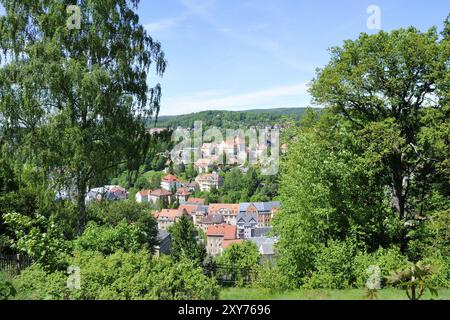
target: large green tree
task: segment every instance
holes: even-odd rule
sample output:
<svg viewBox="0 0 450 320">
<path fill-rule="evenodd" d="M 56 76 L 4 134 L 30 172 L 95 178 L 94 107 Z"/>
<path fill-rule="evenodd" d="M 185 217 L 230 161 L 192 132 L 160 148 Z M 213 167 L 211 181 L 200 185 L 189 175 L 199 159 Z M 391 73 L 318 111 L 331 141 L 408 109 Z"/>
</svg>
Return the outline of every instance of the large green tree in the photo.
<svg viewBox="0 0 450 320">
<path fill-rule="evenodd" d="M 44 171 L 48 183 L 57 189 L 67 189 L 72 192 L 77 204 L 80 233 L 85 223 L 85 193 L 88 188 L 104 182 L 110 173 L 121 164 L 132 170 L 136 170 L 146 154 L 149 138 L 145 130 L 145 120 L 159 111 L 160 85 L 150 88 L 147 81 L 152 66 L 158 76 L 164 73 L 166 62 L 160 44 L 152 39 L 141 24 L 135 11 L 140 0 L 92 0 L 69 1 L 29 0 L 20 1 L 1 0 L 0 4 L 5 8 L 5 15 L 0 18 L 0 117 L 2 132 L 2 143 L 8 144 L 8 149 L 21 162 L 34 162 Z M 72 28 L 71 22 L 76 11 L 67 13 L 68 4 L 78 5 L 81 23 L 79 28 Z"/>
<path fill-rule="evenodd" d="M 450 72 L 450 51 L 444 37 L 440 36 L 434 27 L 425 33 L 412 27 L 389 32 L 380 32 L 373 35 L 361 34 L 358 39 L 345 41 L 343 46 L 331 48 L 331 59 L 327 66 L 319 70 L 312 84 L 311 91 L 315 103 L 331 108 L 335 113 L 344 116 L 352 125 L 352 130 L 360 132 L 360 143 L 366 149 L 367 168 L 380 168 L 379 175 L 384 178 L 384 184 L 390 187 L 391 203 L 392 209 L 404 223 L 406 227 L 419 217 L 423 217 L 427 208 L 423 206 L 432 192 L 432 183 L 448 183 L 448 179 L 442 180 L 442 172 L 448 172 L 449 145 L 448 141 L 449 131 L 448 83 L 444 82 Z M 407 248 L 407 227 L 402 231 L 402 250 Z M 448 37 L 448 21 L 443 35 Z"/>
</svg>

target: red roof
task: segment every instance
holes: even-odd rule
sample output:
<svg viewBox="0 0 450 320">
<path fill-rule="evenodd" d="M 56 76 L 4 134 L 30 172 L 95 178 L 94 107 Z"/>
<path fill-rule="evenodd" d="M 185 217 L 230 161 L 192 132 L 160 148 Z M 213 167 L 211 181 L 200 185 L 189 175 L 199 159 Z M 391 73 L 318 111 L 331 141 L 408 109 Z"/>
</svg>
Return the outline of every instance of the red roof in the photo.
<svg viewBox="0 0 450 320">
<path fill-rule="evenodd" d="M 138 192 L 138 194 L 144 197 L 149 195 L 152 191 L 150 190 L 142 190 Z"/>
<path fill-rule="evenodd" d="M 204 205 L 205 203 L 205 199 L 199 198 L 197 198 L 189 197 L 187 202 L 190 203 L 195 204 L 199 204 Z"/>
<path fill-rule="evenodd" d="M 221 224 L 219 225 L 212 225 L 208 226 L 207 232 L 207 236 L 223 236 L 225 241 L 226 240 L 232 240 L 236 239 L 236 233 L 237 227 L 232 225 L 225 224 Z"/>
<path fill-rule="evenodd" d="M 196 212 L 198 205 L 194 205 L 184 204 L 179 206 L 179 210 L 182 211 L 184 209 L 186 210 L 188 214 L 194 214 Z"/>
<path fill-rule="evenodd" d="M 162 180 L 164 181 L 171 182 L 179 182 L 179 180 L 176 176 L 172 175 L 168 174 L 170 175 L 166 175 Z"/>
<path fill-rule="evenodd" d="M 152 196 L 160 197 L 163 196 L 171 196 L 172 194 L 172 193 L 166 190 L 162 189 L 155 189 L 157 190 L 153 190 L 150 194 Z"/>
<path fill-rule="evenodd" d="M 165 218 L 171 221 L 175 221 L 177 217 L 178 218 L 182 216 L 182 212 L 180 210 L 176 209 L 164 209 L 160 211 L 154 213 L 154 217 L 157 219 L 161 218 Z"/>
<path fill-rule="evenodd" d="M 242 239 L 236 239 L 234 240 L 224 240 L 222 243 L 222 249 L 225 249 L 230 246 L 234 244 L 239 244 L 244 242 L 244 240 Z"/>
<path fill-rule="evenodd" d="M 209 207 L 209 212 L 212 213 L 220 213 L 223 211 L 227 211 L 232 215 L 238 215 L 240 211 L 240 205 L 238 204 L 228 204 L 219 203 L 215 204 L 210 204 Z"/>
<path fill-rule="evenodd" d="M 192 191 L 191 193 L 187 188 L 182 187 L 184 188 L 179 188 L 176 193 L 179 196 L 185 196 L 192 195 Z"/>
</svg>

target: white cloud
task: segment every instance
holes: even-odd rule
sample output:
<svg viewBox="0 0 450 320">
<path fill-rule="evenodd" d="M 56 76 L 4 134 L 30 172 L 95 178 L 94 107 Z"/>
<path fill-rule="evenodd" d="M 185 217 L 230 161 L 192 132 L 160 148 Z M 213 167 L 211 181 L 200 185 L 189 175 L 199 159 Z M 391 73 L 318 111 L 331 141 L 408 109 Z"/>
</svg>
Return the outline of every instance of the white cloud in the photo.
<svg viewBox="0 0 450 320">
<path fill-rule="evenodd" d="M 284 106 L 282 103 L 287 97 L 293 100 L 298 100 L 298 105 L 301 101 L 303 102 L 308 95 L 307 88 L 307 83 L 300 83 L 291 85 L 276 87 L 233 95 L 226 95 L 220 94 L 220 91 L 215 91 L 195 93 L 189 96 L 183 97 L 173 97 L 163 98 L 162 105 L 162 113 L 167 115 L 172 114 L 178 114 L 194 112 L 202 110 L 215 110 L 219 109 L 234 110 L 241 108 L 258 108 Z"/>
</svg>

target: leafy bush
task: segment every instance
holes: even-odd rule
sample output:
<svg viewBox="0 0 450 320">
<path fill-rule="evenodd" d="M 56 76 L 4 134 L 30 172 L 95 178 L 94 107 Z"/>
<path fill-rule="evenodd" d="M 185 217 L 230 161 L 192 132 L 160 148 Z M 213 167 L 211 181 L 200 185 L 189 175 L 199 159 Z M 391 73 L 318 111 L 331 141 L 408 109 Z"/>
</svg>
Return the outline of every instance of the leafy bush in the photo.
<svg viewBox="0 0 450 320">
<path fill-rule="evenodd" d="M 143 232 L 146 234 L 148 245 L 150 249 L 156 244 L 157 230 L 157 223 L 153 216 L 150 213 L 150 207 L 146 204 L 140 204 L 133 201 L 102 201 L 91 204 L 88 208 L 90 219 L 101 225 L 105 224 L 115 226 L 125 220 L 125 221 L 138 227 Z"/>
<path fill-rule="evenodd" d="M 19 251 L 27 253 L 35 262 L 39 263 L 47 270 L 51 271 L 64 268 L 66 265 L 67 254 L 71 251 L 70 242 L 65 239 L 60 228 L 54 222 L 39 214 L 37 214 L 32 217 L 17 213 L 8 213 L 3 215 L 6 227 L 14 232 L 14 239 L 12 239 L 12 248 Z"/>
<path fill-rule="evenodd" d="M 436 256 L 424 258 L 422 261 L 424 264 L 431 265 L 435 268 L 435 272 L 429 276 L 429 280 L 432 286 L 436 288 L 450 288 L 450 257 L 445 258 L 439 255 Z"/>
<path fill-rule="evenodd" d="M 8 280 L 6 274 L 5 274 L 2 272 L 0 272 L 0 300 L 6 300 L 14 296 L 16 292 L 15 293 L 15 289 L 11 282 Z"/>
<path fill-rule="evenodd" d="M 67 277 L 63 272 L 57 271 L 49 273 L 39 264 L 35 264 L 30 267 L 22 271 L 20 275 L 14 278 L 13 284 L 17 292 L 15 298 L 19 300 L 65 300 L 69 298 L 69 292 L 67 288 Z"/>
<path fill-rule="evenodd" d="M 143 248 L 146 243 L 146 238 L 144 233 L 136 226 L 123 221 L 114 226 L 108 225 L 100 226 L 91 221 L 88 224 L 83 234 L 75 242 L 75 248 L 78 250 L 97 251 L 106 255 L 111 254 L 119 250 L 135 252 Z"/>
<path fill-rule="evenodd" d="M 105 256 L 98 252 L 83 251 L 74 253 L 74 257 L 69 261 L 71 265 L 79 267 L 80 271 L 80 289 L 68 290 L 67 285 L 68 276 L 62 272 L 47 273 L 41 266 L 36 264 L 22 272 L 19 276 L 14 279 L 14 286 L 18 289 L 16 298 L 28 300 L 49 299 L 62 300 L 66 299 L 85 300 L 138 300 L 165 299 L 169 300 L 176 299 L 217 299 L 219 290 L 215 281 L 203 275 L 202 270 L 194 266 L 193 262 L 185 259 L 175 262 L 168 257 L 150 259 L 148 251 L 144 250 L 137 252 L 125 252 L 120 250 L 111 255 Z"/>
<path fill-rule="evenodd" d="M 353 272 L 353 264 L 356 248 L 354 244 L 350 241 L 329 241 L 327 246 L 323 246 L 318 253 L 315 259 L 315 271 L 313 271 L 312 275 L 306 279 L 305 287 L 314 289 L 318 288 L 337 289 L 343 289 L 351 287 L 354 281 Z"/>
<path fill-rule="evenodd" d="M 271 294 L 285 291 L 293 288 L 289 279 L 279 268 L 270 264 L 265 264 L 261 266 L 257 269 L 256 279 L 253 284 L 254 287 L 268 289 Z"/>
<path fill-rule="evenodd" d="M 216 260 L 217 264 L 226 266 L 230 266 L 230 269 L 218 274 L 219 277 L 224 276 L 231 276 L 231 278 L 234 282 L 236 286 L 244 286 L 246 277 L 250 277 L 255 269 L 258 265 L 260 257 L 258 247 L 252 241 L 245 241 L 240 244 L 233 244 L 224 251 Z"/>
<path fill-rule="evenodd" d="M 406 257 L 402 255 L 398 247 L 393 247 L 385 249 L 380 247 L 377 251 L 371 254 L 365 252 L 361 252 L 357 254 L 354 260 L 354 272 L 356 279 L 355 285 L 360 288 L 364 288 L 369 277 L 368 268 L 371 266 L 379 266 L 381 273 L 381 285 L 386 284 L 386 277 L 394 270 L 398 270 L 406 267 L 408 262 Z"/>
</svg>

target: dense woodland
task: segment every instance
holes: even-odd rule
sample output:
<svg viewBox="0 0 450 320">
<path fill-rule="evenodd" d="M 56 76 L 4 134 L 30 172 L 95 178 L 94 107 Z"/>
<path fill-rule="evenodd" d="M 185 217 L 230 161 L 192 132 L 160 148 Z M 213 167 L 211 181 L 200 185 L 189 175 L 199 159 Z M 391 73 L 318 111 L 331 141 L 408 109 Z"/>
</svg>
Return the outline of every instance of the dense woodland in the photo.
<svg viewBox="0 0 450 320">
<path fill-rule="evenodd" d="M 218 299 L 221 288 L 216 278 L 204 272 L 206 267 L 216 264 L 232 265 L 236 287 L 249 285 L 274 291 L 302 288 L 345 289 L 366 287 L 370 265 L 380 267 L 382 286 L 410 287 L 411 298 L 418 299 L 423 289 L 450 288 L 450 19 L 441 26 L 424 32 L 411 28 L 360 36 L 330 50 L 330 62 L 312 80 L 310 91 L 315 105 L 324 108 L 319 112 L 315 109 L 273 112 L 209 112 L 172 119 L 161 119 L 157 126 L 191 126 L 194 119 L 222 127 L 267 123 L 287 125 L 282 133 L 282 140 L 289 143 L 289 150 L 282 159 L 280 176 L 262 177 L 257 167 L 245 173 L 235 169 L 224 172 L 225 188 L 205 195 L 209 202 L 226 202 L 280 200 L 283 206 L 274 223 L 274 232 L 279 238 L 276 264 L 261 264 L 257 247 L 249 243 L 233 245 L 216 259 L 206 256 L 201 234 L 185 216 L 171 228 L 173 249 L 169 256 L 154 256 L 157 228 L 150 207 L 130 201 L 114 202 L 102 201 L 86 206 L 84 199 L 88 188 L 114 182 L 135 190 L 159 185 L 158 171 L 167 165 L 163 154 L 170 145 L 166 136 L 152 136 L 147 133 L 148 126 L 159 112 L 160 86 L 149 88 L 146 79 L 151 75 L 162 76 L 166 63 L 162 46 L 146 33 L 135 12 L 138 0 L 105 0 L 82 2 L 83 29 L 66 30 L 65 5 L 59 1 L 24 1 L 0 0 L 6 12 L 0 22 L 0 255 L 22 254 L 32 258 L 32 265 L 13 277 L 0 271 L 0 299 Z M 80 289 L 67 287 L 67 271 L 69 266 L 79 266 L 82 276 Z M 171 168 L 186 179 L 196 176 L 192 168 Z M 68 190 L 74 195 L 67 200 L 55 197 L 59 190 Z M 252 270 L 253 284 L 244 282 L 244 270 Z M 368 290 L 368 297 L 376 297 L 376 290 Z"/>
<path fill-rule="evenodd" d="M 306 112 L 306 108 L 276 108 L 272 109 L 268 109 L 241 111 L 205 111 L 186 115 L 174 116 L 160 116 L 156 124 L 150 122 L 149 126 L 154 126 L 166 128 L 194 128 L 194 122 L 201 121 L 204 128 L 214 127 L 228 129 L 239 129 L 253 127 L 258 127 L 272 126 L 276 125 L 281 126 L 287 121 L 299 121 Z"/>
</svg>

